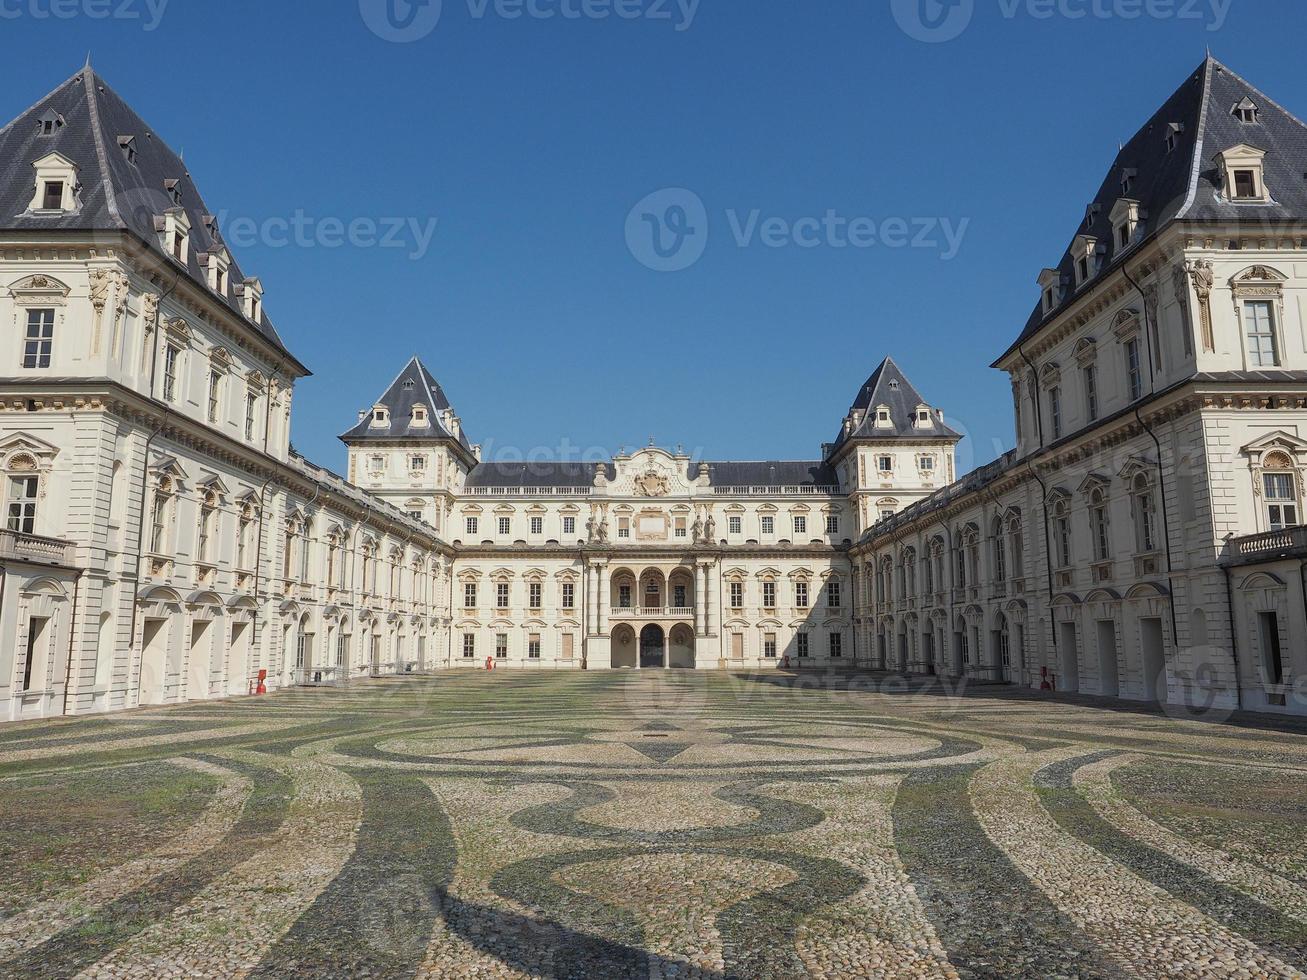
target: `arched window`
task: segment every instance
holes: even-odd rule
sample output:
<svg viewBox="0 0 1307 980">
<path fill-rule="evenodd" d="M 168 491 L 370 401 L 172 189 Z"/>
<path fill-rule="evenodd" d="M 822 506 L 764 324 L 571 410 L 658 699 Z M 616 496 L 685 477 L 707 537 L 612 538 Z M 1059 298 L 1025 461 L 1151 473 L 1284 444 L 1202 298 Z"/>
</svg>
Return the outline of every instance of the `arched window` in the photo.
<svg viewBox="0 0 1307 980">
<path fill-rule="evenodd" d="M 31 455 L 19 454 L 11 458 L 8 464 L 9 475 L 7 483 L 7 526 L 9 531 L 25 534 L 35 534 L 40 481 L 37 462 Z"/>
<path fill-rule="evenodd" d="M 955 588 L 965 588 L 968 581 L 964 534 L 960 530 L 955 537 Z"/>
<path fill-rule="evenodd" d="M 1095 487 L 1090 494 L 1090 514 L 1095 556 L 1095 561 L 1102 562 L 1110 560 L 1111 556 L 1110 531 L 1110 521 L 1107 490 L 1102 487 Z"/>
<path fill-rule="evenodd" d="M 254 540 L 256 513 L 256 508 L 252 502 L 248 501 L 242 505 L 238 520 L 237 551 L 236 565 L 239 570 L 252 570 L 254 562 Z"/>
<path fill-rule="evenodd" d="M 1300 525 L 1297 479 L 1291 460 L 1286 454 L 1277 452 L 1268 454 L 1263 464 L 1263 493 L 1267 516 L 1267 530 L 1278 531 Z"/>
<path fill-rule="evenodd" d="M 903 554 L 904 598 L 910 598 L 916 596 L 916 553 L 914 548 L 907 548 Z"/>
<path fill-rule="evenodd" d="M 1010 542 L 1012 573 L 1015 578 L 1024 578 L 1024 533 L 1020 517 L 1014 514 L 1008 520 L 1008 534 Z"/>
<path fill-rule="evenodd" d="M 996 581 L 1001 583 L 1007 581 L 1007 562 L 1006 545 L 1003 522 L 1001 517 L 995 517 L 993 524 L 992 549 L 993 553 L 994 576 Z"/>
<path fill-rule="evenodd" d="M 1131 489 L 1135 523 L 1137 549 L 1139 553 L 1149 553 L 1157 550 L 1157 534 L 1154 496 L 1152 487 L 1146 475 L 1139 472 L 1132 481 Z"/>
</svg>

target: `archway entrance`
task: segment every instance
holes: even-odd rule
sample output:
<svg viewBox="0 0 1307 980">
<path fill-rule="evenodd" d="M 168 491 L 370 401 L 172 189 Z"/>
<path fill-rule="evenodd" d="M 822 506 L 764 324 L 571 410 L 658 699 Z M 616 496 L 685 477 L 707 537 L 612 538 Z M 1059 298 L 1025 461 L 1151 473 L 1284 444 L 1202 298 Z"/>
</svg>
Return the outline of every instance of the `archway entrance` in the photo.
<svg viewBox="0 0 1307 980">
<path fill-rule="evenodd" d="M 660 626 L 651 623 L 640 632 L 640 665 L 641 669 L 654 668 L 662 668 L 666 666 L 666 643 L 664 631 Z"/>
</svg>

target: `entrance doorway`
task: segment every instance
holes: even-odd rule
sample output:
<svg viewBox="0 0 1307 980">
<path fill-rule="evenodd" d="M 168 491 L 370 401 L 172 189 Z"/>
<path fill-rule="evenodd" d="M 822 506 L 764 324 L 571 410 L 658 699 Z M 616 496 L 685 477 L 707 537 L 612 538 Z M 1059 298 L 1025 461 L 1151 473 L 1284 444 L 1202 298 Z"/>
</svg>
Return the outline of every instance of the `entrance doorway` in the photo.
<svg viewBox="0 0 1307 980">
<path fill-rule="evenodd" d="M 666 646 L 665 635 L 661 627 L 651 623 L 643 629 L 640 635 L 640 666 L 643 669 L 666 667 Z"/>
<path fill-rule="evenodd" d="M 1115 697 L 1119 695 L 1118 655 L 1116 633 L 1116 622 L 1112 620 L 1099 620 L 1096 625 L 1097 631 L 1100 679 L 1100 695 Z"/>
<path fill-rule="evenodd" d="M 1060 634 L 1059 645 L 1060 675 L 1057 679 L 1057 689 L 1071 694 L 1079 691 L 1079 660 L 1077 646 L 1077 630 L 1074 622 L 1063 622 L 1059 624 Z"/>
<path fill-rule="evenodd" d="M 1167 682 L 1164 649 L 1164 638 L 1162 620 L 1158 618 L 1145 618 L 1140 621 L 1141 643 L 1141 653 L 1144 695 L 1146 700 L 1163 702 L 1167 701 Z"/>
</svg>

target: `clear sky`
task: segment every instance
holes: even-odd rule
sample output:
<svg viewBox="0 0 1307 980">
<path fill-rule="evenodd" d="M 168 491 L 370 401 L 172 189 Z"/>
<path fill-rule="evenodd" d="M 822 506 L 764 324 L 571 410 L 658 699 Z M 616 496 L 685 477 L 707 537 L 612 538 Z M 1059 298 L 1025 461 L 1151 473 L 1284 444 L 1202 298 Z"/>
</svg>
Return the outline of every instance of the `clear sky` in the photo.
<svg viewBox="0 0 1307 980">
<path fill-rule="evenodd" d="M 267 307 L 288 344 L 315 373 L 297 388 L 293 441 L 310 458 L 339 470 L 345 453 L 337 438 L 415 353 L 422 356 L 489 457 L 611 451 L 655 440 L 710 459 L 816 458 L 869 373 L 887 353 L 968 438 L 958 462 L 965 469 L 1011 446 L 1009 383 L 987 366 L 1017 334 L 1037 299 L 1036 274 L 1061 256 L 1117 148 L 1212 51 L 1291 110 L 1307 114 L 1302 55 L 1307 5 L 1295 0 L 950 0 L 551 0 L 448 0 L 413 8 L 404 0 L 0 0 L 2 113 L 10 119 L 78 68 L 90 49 L 98 71 L 184 156 L 245 270 L 263 278 Z M 342 245 L 335 222 L 359 225 Z M 398 221 L 398 247 L 381 246 Z"/>
</svg>

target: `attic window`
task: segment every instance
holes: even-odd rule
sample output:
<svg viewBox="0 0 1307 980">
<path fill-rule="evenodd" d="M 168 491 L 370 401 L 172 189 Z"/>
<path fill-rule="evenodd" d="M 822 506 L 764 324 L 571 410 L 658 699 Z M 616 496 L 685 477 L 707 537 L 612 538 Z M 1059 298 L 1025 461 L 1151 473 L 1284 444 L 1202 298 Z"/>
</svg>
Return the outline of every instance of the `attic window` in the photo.
<svg viewBox="0 0 1307 980">
<path fill-rule="evenodd" d="M 1235 170 L 1234 175 L 1235 198 L 1243 200 L 1258 198 L 1256 174 L 1254 170 Z"/>
<path fill-rule="evenodd" d="M 1234 107 L 1233 113 L 1240 122 L 1244 124 L 1255 124 L 1259 122 L 1260 110 L 1258 106 L 1249 98 L 1245 98 Z"/>
<path fill-rule="evenodd" d="M 374 426 L 385 426 L 389 424 L 388 411 L 385 407 L 379 406 L 374 406 L 372 413 L 372 419 L 371 424 Z"/>
<path fill-rule="evenodd" d="M 1137 175 L 1137 171 L 1133 169 L 1125 169 L 1122 171 L 1121 182 L 1122 196 L 1128 196 L 1132 190 L 1134 185 L 1134 181 Z"/>
<path fill-rule="evenodd" d="M 38 119 L 38 133 L 42 136 L 49 136 L 53 135 L 61 129 L 66 124 L 62 115 L 52 110 L 48 110 Z"/>
<path fill-rule="evenodd" d="M 137 153 L 135 143 L 135 138 L 132 136 L 118 136 L 118 143 L 128 163 L 135 165 L 137 158 Z"/>
<path fill-rule="evenodd" d="M 1165 140 L 1165 144 L 1167 153 L 1171 153 L 1175 151 L 1178 145 L 1178 137 L 1184 130 L 1183 124 L 1179 123 L 1170 123 L 1167 127 Z"/>
<path fill-rule="evenodd" d="M 168 193 L 173 204 L 180 206 L 182 203 L 182 194 L 180 186 L 180 181 L 175 179 L 164 180 L 164 186 L 167 193 Z"/>
<path fill-rule="evenodd" d="M 1043 299 L 1043 307 L 1045 313 L 1051 312 L 1056 304 L 1055 287 L 1049 286 L 1044 290 Z"/>
<path fill-rule="evenodd" d="M 1265 151 L 1253 146 L 1242 144 L 1222 152 L 1217 158 L 1223 172 L 1225 192 L 1230 201 L 1259 203 L 1268 201 L 1269 197 L 1264 178 L 1264 165 Z"/>
<path fill-rule="evenodd" d="M 888 385 L 891 390 L 898 390 L 900 386 L 898 381 L 895 379 L 890 380 Z"/>
<path fill-rule="evenodd" d="M 428 417 L 426 408 L 421 405 L 414 405 L 412 412 L 412 423 L 419 426 L 426 426 L 428 423 Z"/>
<path fill-rule="evenodd" d="M 412 391 L 415 387 L 415 382 L 410 379 L 406 379 L 402 385 L 403 390 L 408 391 Z"/>
<path fill-rule="evenodd" d="M 44 181 L 42 204 L 42 210 L 52 211 L 63 209 L 64 182 L 60 181 Z"/>
</svg>

